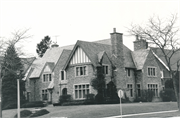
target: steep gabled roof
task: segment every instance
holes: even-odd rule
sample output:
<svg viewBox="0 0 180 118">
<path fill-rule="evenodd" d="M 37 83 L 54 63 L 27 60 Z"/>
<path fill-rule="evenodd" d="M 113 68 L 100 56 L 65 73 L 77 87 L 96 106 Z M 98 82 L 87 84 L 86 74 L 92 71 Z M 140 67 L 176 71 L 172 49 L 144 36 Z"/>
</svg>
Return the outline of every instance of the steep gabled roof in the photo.
<svg viewBox="0 0 180 118">
<path fill-rule="evenodd" d="M 33 67 L 33 71 L 29 77 L 30 78 L 36 78 L 40 77 L 41 72 L 43 69 L 46 63 L 46 61 L 42 60 L 44 59 L 39 58 L 35 60 L 31 66 L 32 69 Z"/>
<path fill-rule="evenodd" d="M 133 51 L 132 53 L 132 57 L 137 70 L 141 70 L 143 67 L 145 62 L 150 50 L 148 49 L 140 49 L 142 50 Z"/>
<path fill-rule="evenodd" d="M 58 65 L 59 63 L 58 67 L 59 65 L 59 70 L 62 70 L 68 58 L 71 53 L 72 50 L 63 50 L 63 51 L 59 59 Z"/>
<path fill-rule="evenodd" d="M 28 70 L 33 62 L 36 58 L 34 57 L 30 57 L 32 58 L 20 58 L 21 60 L 22 65 L 23 63 L 23 74 L 25 74 Z"/>
<path fill-rule="evenodd" d="M 101 62 L 103 57 L 105 53 L 105 51 L 101 51 L 103 52 L 100 52 L 97 54 L 98 58 L 98 62 Z"/>
<path fill-rule="evenodd" d="M 75 46 L 74 47 L 74 48 L 71 53 L 63 69 L 67 69 L 66 68 L 70 62 L 71 59 L 75 52 L 78 47 L 81 47 L 82 49 L 88 57 L 94 66 L 98 66 L 99 62 L 98 64 L 98 59 L 97 55 L 99 52 L 106 51 L 108 54 L 110 47 L 110 45 L 106 45 L 98 43 L 90 42 L 80 41 L 78 40 Z"/>
<path fill-rule="evenodd" d="M 172 70 L 176 70 L 177 69 L 177 65 L 176 65 L 178 60 L 180 60 L 180 50 L 176 52 L 171 59 L 171 66 Z M 164 64 L 163 65 L 165 64 L 167 67 L 167 63 L 163 54 L 160 48 L 152 48 L 151 46 L 152 51 L 159 57 L 160 60 L 161 58 L 161 62 L 162 60 Z M 172 52 L 171 50 L 165 50 L 166 55 L 169 56 L 173 53 Z M 179 70 L 180 72 L 180 67 Z"/>
<path fill-rule="evenodd" d="M 99 59 L 101 55 L 102 57 L 103 53 L 103 52 L 107 52 L 106 53 L 111 60 L 112 53 L 111 52 L 111 44 L 110 39 L 105 39 L 107 40 L 102 40 L 97 43 L 98 42 L 89 42 L 81 41 L 77 41 L 76 45 L 75 45 L 73 50 L 70 55 L 70 56 L 67 61 L 67 62 L 64 67 L 63 69 L 67 69 L 66 68 L 68 65 L 72 57 L 75 52 L 77 47 L 81 47 L 91 61 L 94 66 L 99 66 Z M 132 59 L 131 54 L 131 50 L 129 49 L 125 46 L 123 47 L 125 62 L 125 67 L 135 68 L 135 66 Z"/>
<path fill-rule="evenodd" d="M 124 57 L 125 61 L 124 59 L 125 63 L 124 61 L 125 67 L 130 68 L 135 68 L 135 65 L 134 65 L 131 53 L 132 52 L 129 48 L 124 45 L 123 46 Z M 99 40 L 94 42 L 97 43 L 109 45 L 111 46 L 112 44 L 111 43 L 111 39 L 102 39 L 104 40 Z M 111 52 L 111 47 L 110 50 Z"/>
<path fill-rule="evenodd" d="M 73 45 L 69 45 L 71 46 L 57 47 L 51 48 L 47 50 L 43 57 L 35 60 L 32 65 L 31 68 L 35 68 L 34 69 L 32 73 L 29 78 L 36 78 L 40 77 L 41 74 L 45 66 L 45 65 L 47 61 L 49 66 L 50 64 L 50 69 L 51 67 L 53 71 L 53 69 L 56 65 L 56 64 L 60 57 L 64 49 L 72 49 L 73 47 Z"/>
<path fill-rule="evenodd" d="M 63 50 L 63 49 L 67 49 L 72 50 L 74 46 L 75 45 L 71 45 L 69 46 L 59 47 L 49 48 L 43 56 L 42 59 L 46 61 L 47 62 L 52 62 L 57 63 L 58 60 Z"/>
<path fill-rule="evenodd" d="M 46 62 L 46 66 L 47 64 L 51 70 L 51 72 L 54 68 L 55 66 L 55 63 L 53 62 Z"/>
</svg>

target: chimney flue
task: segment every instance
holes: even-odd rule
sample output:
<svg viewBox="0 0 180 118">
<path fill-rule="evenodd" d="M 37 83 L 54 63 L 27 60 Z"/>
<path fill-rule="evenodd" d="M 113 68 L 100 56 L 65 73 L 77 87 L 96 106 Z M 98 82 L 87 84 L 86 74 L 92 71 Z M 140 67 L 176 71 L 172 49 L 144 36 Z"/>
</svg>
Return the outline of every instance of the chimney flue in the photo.
<svg viewBox="0 0 180 118">
<path fill-rule="evenodd" d="M 116 28 L 113 28 L 114 32 L 115 34 L 116 32 Z"/>
</svg>

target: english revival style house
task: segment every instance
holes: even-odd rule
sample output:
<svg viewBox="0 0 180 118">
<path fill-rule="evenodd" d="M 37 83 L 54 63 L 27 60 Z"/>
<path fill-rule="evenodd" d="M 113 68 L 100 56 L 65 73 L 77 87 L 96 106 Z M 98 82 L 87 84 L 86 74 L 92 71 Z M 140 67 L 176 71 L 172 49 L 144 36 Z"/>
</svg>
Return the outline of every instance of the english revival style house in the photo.
<svg viewBox="0 0 180 118">
<path fill-rule="evenodd" d="M 95 42 L 77 41 L 75 45 L 72 45 L 64 47 L 60 47 L 56 44 L 52 45 L 52 47 L 46 51 L 43 57 L 35 60 L 31 66 L 26 74 L 26 90 L 27 92 L 26 96 L 29 101 L 38 101 L 43 100 L 48 101 L 53 103 L 58 101 L 60 95 L 70 94 L 74 100 L 80 100 L 85 99 L 85 95 L 90 93 L 97 94 L 97 91 L 92 88 L 91 83 L 91 79 L 95 77 L 96 67 L 103 66 L 104 70 L 105 78 L 107 86 L 111 81 L 116 85 L 117 89 L 122 89 L 130 99 L 130 101 L 134 99 L 136 95 L 140 97 L 141 95 L 141 90 L 146 89 L 152 90 L 155 92 L 155 96 L 158 97 L 160 92 L 164 87 L 164 81 L 170 77 L 168 74 L 168 68 L 164 62 L 163 58 L 158 48 L 148 48 L 148 43 L 144 40 L 137 37 L 134 43 L 134 51 L 132 51 L 123 44 L 123 33 L 117 33 L 114 28 L 114 32 L 110 34 L 112 38 Z M 174 61 L 180 58 L 179 53 L 174 57 Z"/>
</svg>

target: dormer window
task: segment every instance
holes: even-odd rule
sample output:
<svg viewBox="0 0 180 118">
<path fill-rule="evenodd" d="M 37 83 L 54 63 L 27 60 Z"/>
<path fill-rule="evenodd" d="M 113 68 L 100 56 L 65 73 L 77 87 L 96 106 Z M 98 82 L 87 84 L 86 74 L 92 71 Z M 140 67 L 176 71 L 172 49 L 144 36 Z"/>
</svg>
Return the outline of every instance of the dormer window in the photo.
<svg viewBox="0 0 180 118">
<path fill-rule="evenodd" d="M 45 82 L 52 81 L 51 74 L 43 74 L 43 82 Z"/>
</svg>

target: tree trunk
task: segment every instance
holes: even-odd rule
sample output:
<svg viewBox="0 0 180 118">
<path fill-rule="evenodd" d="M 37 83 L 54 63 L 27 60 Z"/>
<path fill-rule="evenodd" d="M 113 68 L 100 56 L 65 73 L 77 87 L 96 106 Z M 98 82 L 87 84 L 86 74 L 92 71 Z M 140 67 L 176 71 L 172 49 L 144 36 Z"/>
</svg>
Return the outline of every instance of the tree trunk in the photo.
<svg viewBox="0 0 180 118">
<path fill-rule="evenodd" d="M 179 98 L 178 89 L 176 83 L 176 79 L 174 74 L 172 74 L 173 84 L 176 98 L 177 102 L 178 108 L 180 111 L 179 106 Z"/>
</svg>

